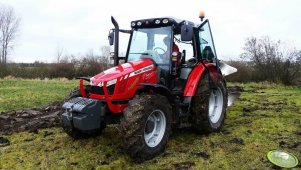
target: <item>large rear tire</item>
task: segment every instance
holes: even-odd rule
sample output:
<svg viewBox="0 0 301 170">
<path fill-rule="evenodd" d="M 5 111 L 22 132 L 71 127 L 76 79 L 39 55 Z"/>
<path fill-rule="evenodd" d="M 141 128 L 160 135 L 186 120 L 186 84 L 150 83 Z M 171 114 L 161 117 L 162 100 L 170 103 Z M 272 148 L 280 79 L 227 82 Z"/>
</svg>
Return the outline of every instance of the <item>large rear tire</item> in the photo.
<svg viewBox="0 0 301 170">
<path fill-rule="evenodd" d="M 172 112 L 171 106 L 169 102 L 166 97 L 156 94 L 154 95 L 142 94 L 137 96 L 129 102 L 129 106 L 124 110 L 124 117 L 121 121 L 120 125 L 122 133 L 122 140 L 124 148 L 133 159 L 137 162 L 142 162 L 146 160 L 150 159 L 163 152 L 166 146 L 168 138 L 171 132 Z"/>
<path fill-rule="evenodd" d="M 193 126 L 196 131 L 202 133 L 206 133 L 215 132 L 220 130 L 223 124 L 224 120 L 226 116 L 227 100 L 228 100 L 227 95 L 227 90 L 224 82 L 222 79 L 218 79 L 214 87 L 210 87 L 209 80 L 209 75 L 207 74 L 203 75 L 199 82 L 196 93 L 193 99 L 191 107 L 192 123 Z"/>
</svg>

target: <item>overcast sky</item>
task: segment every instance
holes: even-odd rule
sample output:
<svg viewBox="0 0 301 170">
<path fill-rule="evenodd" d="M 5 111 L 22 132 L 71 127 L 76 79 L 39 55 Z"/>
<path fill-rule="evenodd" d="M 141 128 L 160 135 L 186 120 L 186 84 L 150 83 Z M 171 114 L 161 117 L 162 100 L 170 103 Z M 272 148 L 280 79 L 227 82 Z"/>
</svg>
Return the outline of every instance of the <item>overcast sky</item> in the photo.
<svg viewBox="0 0 301 170">
<path fill-rule="evenodd" d="M 100 47 L 108 44 L 107 36 L 109 30 L 112 26 L 110 19 L 111 15 L 115 17 L 121 28 L 129 29 L 131 20 L 156 17 L 171 16 L 178 18 L 190 20 L 199 23 L 198 15 L 200 10 L 204 10 L 210 22 L 217 53 L 219 59 L 228 59 L 232 57 L 237 57 L 241 53 L 244 41 L 247 37 L 254 36 L 259 37 L 264 35 L 268 35 L 275 39 L 280 39 L 286 41 L 301 49 L 301 0 L 217 0 L 179 1 L 149 0 L 150 1 L 136 0 L 127 1 L 123 0 L 82 0 L 1 0 L 0 3 L 12 6 L 15 10 L 16 14 L 21 18 L 20 32 L 14 52 L 10 54 L 10 60 L 16 62 L 32 62 L 37 61 L 50 62 L 54 62 L 58 46 L 64 49 L 64 54 L 84 54 L 92 50 L 96 53 L 100 53 Z"/>
</svg>

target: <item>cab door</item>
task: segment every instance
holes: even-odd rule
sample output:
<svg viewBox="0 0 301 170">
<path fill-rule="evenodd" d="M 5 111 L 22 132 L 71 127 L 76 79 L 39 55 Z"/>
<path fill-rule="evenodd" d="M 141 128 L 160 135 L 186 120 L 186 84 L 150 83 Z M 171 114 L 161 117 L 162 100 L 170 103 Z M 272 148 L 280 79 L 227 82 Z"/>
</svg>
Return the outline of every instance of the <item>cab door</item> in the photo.
<svg viewBox="0 0 301 170">
<path fill-rule="evenodd" d="M 216 54 L 216 52 L 212 35 L 210 27 L 209 20 L 205 20 L 198 28 L 199 46 L 199 55 L 200 53 L 199 59 L 208 61 L 210 63 L 215 63 L 217 59 Z"/>
<path fill-rule="evenodd" d="M 218 62 L 214 43 L 211 30 L 210 27 L 209 20 L 205 20 L 198 28 L 198 38 L 199 54 L 198 59 L 202 61 L 206 66 L 206 70 L 207 68 L 212 81 L 213 79 L 213 82 L 216 82 L 219 76 L 218 77 L 219 73 Z"/>
</svg>

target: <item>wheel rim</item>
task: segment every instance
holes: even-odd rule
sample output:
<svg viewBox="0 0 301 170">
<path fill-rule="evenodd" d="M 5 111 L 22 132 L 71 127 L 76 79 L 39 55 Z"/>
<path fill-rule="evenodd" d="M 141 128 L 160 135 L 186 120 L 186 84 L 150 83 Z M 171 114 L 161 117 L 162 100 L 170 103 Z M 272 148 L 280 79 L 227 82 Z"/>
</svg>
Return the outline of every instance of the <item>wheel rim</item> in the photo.
<svg viewBox="0 0 301 170">
<path fill-rule="evenodd" d="M 149 147 L 155 147 L 161 142 L 163 137 L 165 133 L 166 127 L 166 118 L 164 113 L 160 110 L 154 110 L 149 116 L 145 124 L 144 134 L 144 138 L 146 143 Z"/>
<path fill-rule="evenodd" d="M 211 92 L 209 100 L 209 117 L 211 122 L 213 123 L 217 123 L 219 121 L 222 114 L 223 104 L 223 96 L 222 92 L 220 88 L 216 88 L 218 89 L 213 89 Z"/>
</svg>

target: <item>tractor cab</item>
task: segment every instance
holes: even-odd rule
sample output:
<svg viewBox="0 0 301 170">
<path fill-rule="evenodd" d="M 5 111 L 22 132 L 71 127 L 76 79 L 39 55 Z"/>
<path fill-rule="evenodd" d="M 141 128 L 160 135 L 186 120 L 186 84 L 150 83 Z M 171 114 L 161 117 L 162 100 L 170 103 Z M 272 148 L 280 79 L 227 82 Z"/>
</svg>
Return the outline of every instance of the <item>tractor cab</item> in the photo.
<svg viewBox="0 0 301 170">
<path fill-rule="evenodd" d="M 186 22 L 190 24 L 190 33 L 192 33 L 192 29 L 193 23 L 186 21 L 181 21 L 176 19 L 170 18 L 157 18 L 153 19 L 149 19 L 133 21 L 131 23 L 132 29 L 132 33 L 126 58 L 126 62 L 134 61 L 145 58 L 149 58 L 157 65 L 158 83 L 172 89 L 173 85 L 172 81 L 180 72 L 181 59 L 186 57 L 180 53 L 179 48 L 175 43 L 175 34 L 180 35 L 181 26 Z"/>
<path fill-rule="evenodd" d="M 111 30 L 109 36 L 110 44 L 113 45 L 113 38 L 115 38 L 115 50 L 114 55 L 115 65 L 119 65 L 119 60 L 122 59 L 126 62 L 130 62 L 140 60 L 146 58 L 151 59 L 157 67 L 158 83 L 167 87 L 171 90 L 176 89 L 182 91 L 189 74 L 199 61 L 206 60 L 212 63 L 216 62 L 216 54 L 208 20 L 205 21 L 199 26 L 190 21 L 171 18 L 156 18 L 137 20 L 131 22 L 131 30 L 123 30 L 119 29 L 118 24 L 113 17 L 112 21 L 116 28 Z M 118 57 L 118 32 L 130 33 L 130 38 L 127 53 L 125 58 Z"/>
</svg>

